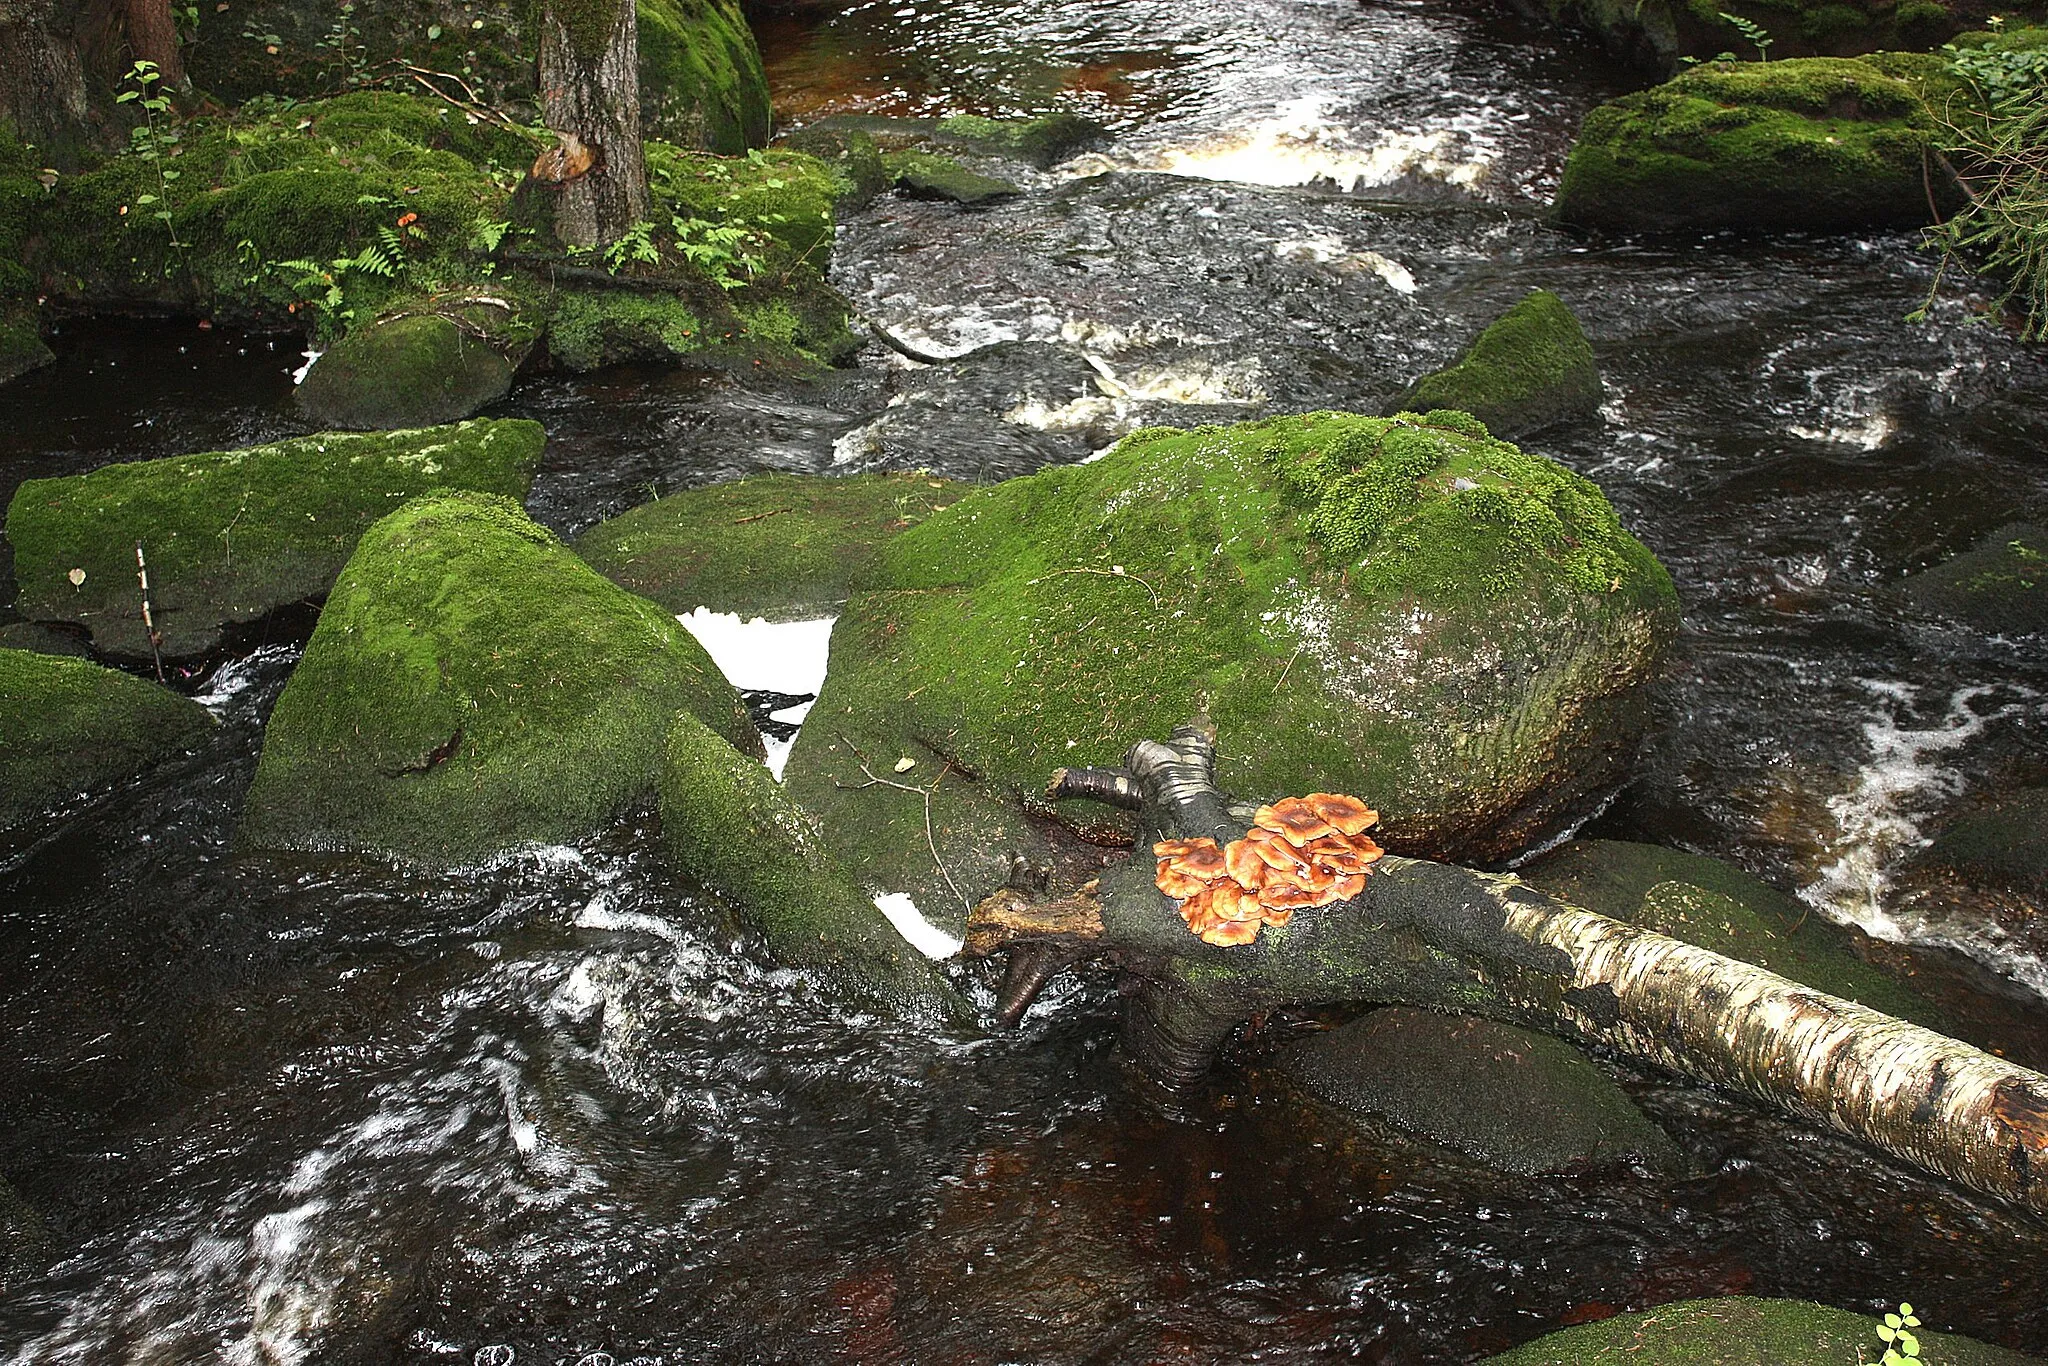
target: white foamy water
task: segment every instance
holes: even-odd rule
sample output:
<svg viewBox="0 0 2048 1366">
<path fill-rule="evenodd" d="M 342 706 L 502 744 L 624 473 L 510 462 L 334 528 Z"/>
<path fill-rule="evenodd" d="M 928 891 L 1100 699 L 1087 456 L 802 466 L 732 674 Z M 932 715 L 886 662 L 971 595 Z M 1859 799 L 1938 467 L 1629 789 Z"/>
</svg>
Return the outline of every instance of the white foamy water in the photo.
<svg viewBox="0 0 2048 1366">
<path fill-rule="evenodd" d="M 736 689 L 814 696 L 822 689 L 827 670 L 830 637 L 836 616 L 789 622 L 770 622 L 758 617 L 744 621 L 736 614 L 713 612 L 701 607 L 676 618 L 693 635 Z M 767 767 L 780 781 L 795 737 L 784 740 L 763 736 Z M 772 718 L 799 724 L 809 710 L 806 702 L 771 713 Z"/>
</svg>

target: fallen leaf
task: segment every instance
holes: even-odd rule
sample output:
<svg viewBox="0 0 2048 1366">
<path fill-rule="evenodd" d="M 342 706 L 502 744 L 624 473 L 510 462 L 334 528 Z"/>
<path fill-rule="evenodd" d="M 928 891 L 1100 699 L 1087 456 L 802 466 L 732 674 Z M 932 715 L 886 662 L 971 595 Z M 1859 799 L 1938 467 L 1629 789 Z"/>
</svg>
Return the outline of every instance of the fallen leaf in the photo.
<svg viewBox="0 0 2048 1366">
<path fill-rule="evenodd" d="M 903 757 L 898 760 L 894 766 L 894 771 L 898 773 L 907 772 L 915 766 L 915 761 L 908 757 Z"/>
<path fill-rule="evenodd" d="M 86 578 L 86 572 L 81 568 L 73 568 L 68 572 L 67 577 L 74 587 L 82 586 Z"/>
</svg>

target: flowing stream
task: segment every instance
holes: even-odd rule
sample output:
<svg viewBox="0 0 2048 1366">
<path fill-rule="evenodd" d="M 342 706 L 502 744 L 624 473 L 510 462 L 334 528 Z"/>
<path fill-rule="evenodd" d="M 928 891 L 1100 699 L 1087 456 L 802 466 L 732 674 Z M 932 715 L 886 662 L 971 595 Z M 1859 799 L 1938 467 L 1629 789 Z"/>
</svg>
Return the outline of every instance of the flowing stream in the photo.
<svg viewBox="0 0 2048 1366">
<path fill-rule="evenodd" d="M 644 823 L 445 877 L 365 861 L 252 857 L 232 847 L 238 805 L 296 646 L 281 639 L 188 684 L 226 723 L 210 746 L 0 853 L 0 1168 L 48 1223 L 51 1265 L 0 1302 L 0 1362 L 831 1362 L 1471 1361 L 1565 1324 L 1699 1294 L 1785 1294 L 1870 1310 L 1910 1298 L 1930 1325 L 2048 1352 L 2047 1227 L 1736 1100 L 1619 1067 L 1624 1084 L 1691 1160 L 1684 1178 L 1510 1179 L 1307 1118 L 1260 1063 L 1300 1022 L 1272 1021 L 1195 1120 L 1168 1120 L 1134 1097 L 1113 1047 L 1114 989 L 1099 978 L 1061 984 L 1013 1036 L 933 1039 L 845 1009 L 785 971 L 659 867 Z M 551 439 L 530 506 L 566 533 L 662 492 L 756 472 L 917 468 L 986 481 L 1088 456 L 1136 426 L 1381 405 L 1534 286 L 1556 290 L 1585 323 L 1609 386 L 1603 417 L 1525 443 L 1598 480 L 1676 578 L 1686 617 L 1640 777 L 1590 833 L 1680 845 L 1739 863 L 1895 946 L 1873 950 L 1943 991 L 1980 1040 L 2040 1066 L 2048 1053 L 2048 968 L 2005 945 L 1901 915 L 1892 881 L 1928 823 L 1963 797 L 2048 774 L 2048 662 L 2038 649 L 1910 614 L 1888 587 L 2048 499 L 2048 365 L 1951 296 L 1913 325 L 1934 264 L 1911 235 L 1633 243 L 1562 235 L 1541 214 L 1584 111 L 1643 80 L 1486 5 L 1305 0 L 840 0 L 761 30 L 785 119 L 1080 108 L 1112 129 L 1102 145 L 983 210 L 885 197 L 842 226 L 834 273 L 861 310 L 954 364 L 919 367 L 873 349 L 858 368 L 806 383 L 636 368 L 524 380 L 494 412 L 543 420 Z M 288 435 L 296 343 L 183 323 L 68 325 L 57 365 L 0 392 L 0 500 L 23 478 Z"/>
</svg>

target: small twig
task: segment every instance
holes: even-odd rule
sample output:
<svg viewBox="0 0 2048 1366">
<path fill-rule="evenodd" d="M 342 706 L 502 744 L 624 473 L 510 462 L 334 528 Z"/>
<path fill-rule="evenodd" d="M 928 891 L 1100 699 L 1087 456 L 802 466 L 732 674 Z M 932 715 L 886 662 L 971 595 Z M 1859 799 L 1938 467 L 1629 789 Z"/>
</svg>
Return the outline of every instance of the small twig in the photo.
<svg viewBox="0 0 2048 1366">
<path fill-rule="evenodd" d="M 135 553 L 138 566 L 138 578 L 141 590 L 141 613 L 147 637 L 151 646 L 156 678 L 160 684 L 166 681 L 159 646 L 160 638 L 155 628 L 149 594 L 150 590 L 143 545 L 138 541 L 135 546 Z"/>
<path fill-rule="evenodd" d="M 1081 567 L 1053 571 L 1029 582 L 1029 586 L 1034 586 L 1052 577 L 1074 574 L 1085 574 L 1134 581 L 1145 587 L 1155 608 L 1160 607 L 1160 598 L 1155 588 L 1144 578 L 1121 569 L 1107 570 Z"/>
<path fill-rule="evenodd" d="M 458 75 L 417 66 L 402 59 L 393 59 L 391 65 L 398 67 L 415 82 L 430 93 L 462 111 L 516 133 L 525 133 L 525 129 L 505 115 L 486 104 L 471 85 Z M 429 77 L 454 81 L 464 92 L 468 101 L 457 100 L 433 84 Z"/>
<path fill-rule="evenodd" d="M 1274 686 L 1274 692 L 1277 693 L 1284 684 L 1292 665 L 1302 652 L 1301 646 L 1297 648 L 1288 660 Z"/>
<path fill-rule="evenodd" d="M 777 515 L 787 513 L 794 510 L 790 507 L 780 507 L 759 513 L 735 519 L 733 523 L 735 525 L 751 523 Z"/>
<path fill-rule="evenodd" d="M 870 769 L 866 756 L 841 733 L 839 738 L 856 756 L 861 771 L 868 781 L 862 784 L 834 784 L 843 790 L 859 790 L 878 785 L 920 796 L 923 803 L 923 819 L 929 852 L 940 875 L 954 895 L 966 906 L 973 906 L 951 878 L 937 851 L 931 816 L 931 798 L 946 774 L 953 767 L 950 759 L 944 759 L 938 776 L 929 788 L 910 785 L 879 777 Z"/>
</svg>

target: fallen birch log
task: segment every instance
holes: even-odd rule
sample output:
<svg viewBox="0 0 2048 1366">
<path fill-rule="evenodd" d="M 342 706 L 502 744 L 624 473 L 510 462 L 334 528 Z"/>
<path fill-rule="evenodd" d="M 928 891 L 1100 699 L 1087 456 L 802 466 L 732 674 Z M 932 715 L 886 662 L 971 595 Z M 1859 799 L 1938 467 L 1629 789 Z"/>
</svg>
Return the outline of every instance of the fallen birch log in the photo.
<svg viewBox="0 0 2048 1366">
<path fill-rule="evenodd" d="M 1739 1091 L 1974 1189 L 2048 1215 L 2048 1077 L 1931 1031 L 1733 959 L 1543 896 L 1514 877 L 1391 856 L 1375 862 L 1360 895 L 1300 911 L 1247 944 L 1220 947 L 1201 941 L 1183 921 L 1181 902 L 1159 890 L 1150 849 L 1155 840 L 1234 840 L 1244 835 L 1256 808 L 1227 800 L 1213 784 L 1214 732 L 1189 725 L 1167 743 L 1140 742 L 1118 770 L 1072 770 L 1055 774 L 1048 796 L 1093 798 L 1140 812 L 1140 854 L 1079 889 L 1055 894 L 1025 868 L 974 909 L 964 953 L 1008 957 L 1000 1013 L 1014 1022 L 1053 974 L 1083 959 L 1107 959 L 1129 974 L 1135 988 L 1125 1009 L 1124 1042 L 1138 1068 L 1170 1093 L 1185 1093 L 1208 1071 L 1222 1045 L 1247 1018 L 1276 1006 L 1337 1001 L 1414 1005 L 1497 1018 L 1613 1049 L 1704 1082 Z"/>
</svg>

